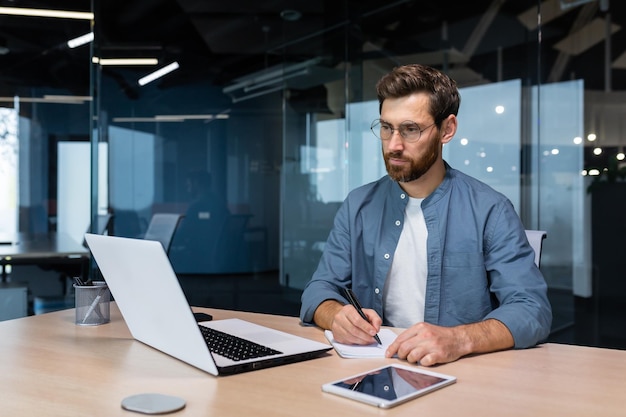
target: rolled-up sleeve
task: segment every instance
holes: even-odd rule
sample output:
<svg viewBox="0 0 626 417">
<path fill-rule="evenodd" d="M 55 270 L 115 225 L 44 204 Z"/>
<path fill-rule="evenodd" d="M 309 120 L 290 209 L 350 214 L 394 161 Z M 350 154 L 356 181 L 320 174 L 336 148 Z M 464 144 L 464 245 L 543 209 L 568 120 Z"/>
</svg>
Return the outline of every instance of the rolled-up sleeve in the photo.
<svg viewBox="0 0 626 417">
<path fill-rule="evenodd" d="M 499 301 L 499 306 L 488 314 L 485 319 L 496 319 L 505 324 L 513 336 L 516 348 L 524 348 L 533 346 L 549 337 L 552 320 L 552 310 L 547 294 L 547 285 L 542 274 L 534 262 L 534 253 L 526 239 L 524 229 L 510 202 L 505 202 L 493 220 L 487 223 L 485 263 L 490 283 L 490 290 Z"/>
</svg>

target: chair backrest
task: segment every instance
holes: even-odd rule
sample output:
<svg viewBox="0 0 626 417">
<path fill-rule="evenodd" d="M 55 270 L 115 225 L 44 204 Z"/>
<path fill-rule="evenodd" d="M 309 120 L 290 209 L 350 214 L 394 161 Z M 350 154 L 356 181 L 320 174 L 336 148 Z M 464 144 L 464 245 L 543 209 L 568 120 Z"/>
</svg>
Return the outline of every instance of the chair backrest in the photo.
<svg viewBox="0 0 626 417">
<path fill-rule="evenodd" d="M 96 233 L 102 235 L 106 233 L 113 234 L 111 233 L 112 221 L 112 215 L 110 214 L 103 214 L 97 216 L 97 228 Z"/>
<path fill-rule="evenodd" d="M 539 268 L 541 259 L 542 245 L 543 241 L 547 236 L 547 232 L 539 230 L 526 230 L 526 235 L 529 242 L 535 253 L 535 263 Z"/>
<path fill-rule="evenodd" d="M 108 213 L 106 214 L 97 215 L 97 220 L 95 234 L 105 235 L 103 234 L 113 235 L 113 221 L 112 223 L 113 215 Z M 91 233 L 95 233 L 91 229 L 91 223 L 85 232 Z M 84 238 L 82 243 L 84 247 L 88 247 L 87 243 Z"/>
<path fill-rule="evenodd" d="M 155 213 L 152 217 L 147 230 L 144 236 L 144 240 L 153 240 L 161 242 L 166 252 L 169 252 L 171 242 L 182 215 L 175 213 Z"/>
</svg>

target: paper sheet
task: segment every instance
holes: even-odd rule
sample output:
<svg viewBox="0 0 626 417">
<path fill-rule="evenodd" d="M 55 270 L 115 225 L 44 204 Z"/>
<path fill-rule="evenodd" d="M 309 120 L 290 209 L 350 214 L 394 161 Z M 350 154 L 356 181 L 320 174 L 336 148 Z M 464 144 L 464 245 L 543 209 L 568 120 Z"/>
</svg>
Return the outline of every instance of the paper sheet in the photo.
<svg viewBox="0 0 626 417">
<path fill-rule="evenodd" d="M 335 341 L 332 333 L 329 329 L 325 331 L 325 335 L 328 340 L 333 346 L 336 351 L 341 357 L 348 358 L 363 358 L 384 357 L 387 347 L 394 341 L 397 336 L 391 329 L 381 329 L 378 335 L 381 339 L 382 345 L 375 343 L 368 345 L 349 345 L 340 343 Z"/>
</svg>

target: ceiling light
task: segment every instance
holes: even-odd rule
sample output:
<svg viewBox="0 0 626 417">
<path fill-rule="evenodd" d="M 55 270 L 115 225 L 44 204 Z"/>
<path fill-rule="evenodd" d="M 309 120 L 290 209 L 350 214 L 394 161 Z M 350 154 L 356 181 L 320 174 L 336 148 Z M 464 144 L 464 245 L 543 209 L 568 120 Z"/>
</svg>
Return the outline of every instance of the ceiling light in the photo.
<svg viewBox="0 0 626 417">
<path fill-rule="evenodd" d="M 103 58 L 93 57 L 92 60 L 93 63 L 98 64 L 102 66 L 143 66 L 158 65 L 158 58 Z"/>
<path fill-rule="evenodd" d="M 146 122 L 181 122 L 189 120 L 202 120 L 209 121 L 223 119 L 229 119 L 228 110 L 218 114 L 203 114 L 159 115 L 152 117 L 119 117 L 113 118 L 113 122 L 123 123 Z"/>
<path fill-rule="evenodd" d="M 48 100 L 61 102 L 62 101 L 92 101 L 92 97 L 90 96 L 82 96 L 60 95 L 44 95 L 43 97 Z"/>
<path fill-rule="evenodd" d="M 138 83 L 141 87 L 169 73 L 179 68 L 178 62 L 174 62 L 146 76 L 139 79 Z"/>
<path fill-rule="evenodd" d="M 61 104 L 83 104 L 87 101 L 91 101 L 93 99 L 89 96 L 76 96 L 54 95 L 45 95 L 42 97 L 22 97 L 18 96 L 14 97 L 0 97 L 0 103 L 13 103 L 17 99 L 18 102 L 27 103 L 38 103 Z"/>
<path fill-rule="evenodd" d="M 91 32 L 86 34 L 70 40 L 67 43 L 68 47 L 73 49 L 74 48 L 78 47 L 93 41 L 94 39 L 94 34 L 95 33 Z"/>
<path fill-rule="evenodd" d="M 15 15 L 21 16 L 44 17 L 62 18 L 86 20 L 94 20 L 94 14 L 90 12 L 79 12 L 58 10 L 40 9 L 5 7 L 0 7 L 0 14 Z"/>
</svg>

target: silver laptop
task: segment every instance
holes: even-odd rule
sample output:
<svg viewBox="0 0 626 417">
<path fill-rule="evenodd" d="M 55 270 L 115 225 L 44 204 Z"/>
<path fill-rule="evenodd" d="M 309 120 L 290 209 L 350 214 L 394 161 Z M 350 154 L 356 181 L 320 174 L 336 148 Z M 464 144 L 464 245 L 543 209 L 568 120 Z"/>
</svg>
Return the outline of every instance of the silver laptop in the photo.
<svg viewBox="0 0 626 417">
<path fill-rule="evenodd" d="M 232 374 L 315 358 L 330 350 L 332 346 L 238 319 L 217 320 L 197 323 L 167 256 L 160 242 L 156 241 L 99 235 L 86 233 L 85 238 L 91 252 L 104 277 L 133 337 L 137 340 L 213 375 Z M 251 342 L 254 357 L 246 359 L 235 357 L 230 353 L 216 353 L 214 345 L 222 345 L 221 339 L 235 337 L 238 343 Z M 207 336 L 206 332 L 215 333 Z"/>
</svg>

